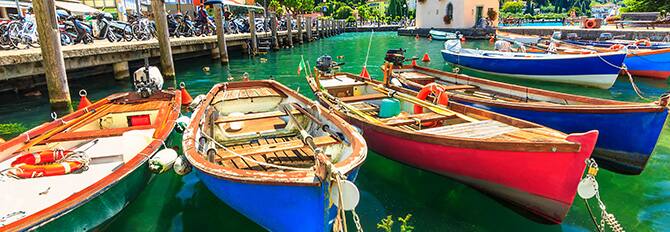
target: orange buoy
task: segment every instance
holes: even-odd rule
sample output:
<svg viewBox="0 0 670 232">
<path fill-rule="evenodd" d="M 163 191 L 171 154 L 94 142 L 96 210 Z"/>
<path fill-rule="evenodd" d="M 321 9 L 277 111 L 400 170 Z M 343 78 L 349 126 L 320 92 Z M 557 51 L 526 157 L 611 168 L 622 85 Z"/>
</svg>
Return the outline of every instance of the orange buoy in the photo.
<svg viewBox="0 0 670 232">
<path fill-rule="evenodd" d="M 422 62 L 430 62 L 430 58 L 427 53 L 425 53 L 422 59 Z"/>
<path fill-rule="evenodd" d="M 614 44 L 610 46 L 609 49 L 610 50 L 614 51 L 618 51 L 626 47 L 624 46 L 626 45 L 620 44 Z"/>
<path fill-rule="evenodd" d="M 648 47 L 652 45 L 650 41 L 647 39 L 641 39 L 636 41 L 635 40 L 634 45 L 638 46 L 643 45 L 641 46 L 646 46 Z"/>
<path fill-rule="evenodd" d="M 493 35 L 491 35 L 489 41 L 491 44 L 495 43 L 495 36 Z"/>
<path fill-rule="evenodd" d="M 413 66 L 417 66 L 416 59 L 417 58 L 413 59 L 412 60 L 411 65 Z"/>
<path fill-rule="evenodd" d="M 87 94 L 86 90 L 82 89 L 83 90 L 80 90 L 79 94 L 81 98 L 77 108 L 78 110 L 89 106 L 92 104 L 90 100 L 87 98 Z"/>
<path fill-rule="evenodd" d="M 420 38 L 418 34 L 416 34 L 415 37 L 416 40 L 419 40 Z"/>
<path fill-rule="evenodd" d="M 64 175 L 81 169 L 84 165 L 83 163 L 76 161 L 65 161 L 59 162 L 60 160 L 74 153 L 72 151 L 64 150 L 51 150 L 35 153 L 25 154 L 17 158 L 11 165 L 14 169 L 12 174 L 20 178 L 32 178 L 46 176 Z"/>
<path fill-rule="evenodd" d="M 182 105 L 190 105 L 193 100 L 191 96 L 188 92 L 185 87 L 185 83 L 181 81 L 180 86 L 181 100 Z"/>
<path fill-rule="evenodd" d="M 461 36 L 460 41 L 462 42 L 466 42 L 466 40 L 465 36 Z"/>
<path fill-rule="evenodd" d="M 441 85 L 434 83 L 429 83 L 422 88 L 419 92 L 416 97 L 421 100 L 425 100 L 431 94 L 433 94 L 435 98 L 437 104 L 447 106 L 449 103 L 449 99 L 448 95 L 445 90 Z M 423 113 L 423 108 L 421 105 L 415 104 L 413 110 L 415 114 L 419 114 Z M 421 126 L 430 127 L 437 125 L 437 123 L 435 122 L 424 122 Z"/>
<path fill-rule="evenodd" d="M 368 71 L 366 66 L 364 66 L 360 74 L 358 75 L 361 77 L 365 78 L 370 79 L 370 75 Z"/>
</svg>

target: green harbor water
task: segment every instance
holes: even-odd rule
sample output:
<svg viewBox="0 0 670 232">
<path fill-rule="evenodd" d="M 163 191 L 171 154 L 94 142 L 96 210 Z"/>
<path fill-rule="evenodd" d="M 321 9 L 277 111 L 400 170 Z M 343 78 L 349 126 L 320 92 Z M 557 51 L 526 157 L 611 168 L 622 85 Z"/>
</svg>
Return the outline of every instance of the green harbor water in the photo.
<svg viewBox="0 0 670 232">
<path fill-rule="evenodd" d="M 400 216 L 412 214 L 411 224 L 415 225 L 415 231 L 593 231 L 594 227 L 583 203 L 578 197 L 562 225 L 545 225 L 526 218 L 487 196 L 462 184 L 432 173 L 416 169 L 390 160 L 371 151 L 355 182 L 361 191 L 361 201 L 357 208 L 365 231 L 378 231 L 376 224 L 387 215 Z M 217 199 L 193 174 L 181 177 L 170 172 L 156 177 L 140 196 L 103 229 L 109 231 L 263 231 L 263 229 Z M 243 73 L 248 72 L 253 80 L 273 78 L 309 97 L 313 97 L 303 77 L 295 75 L 302 55 L 313 67 L 316 58 L 321 55 L 341 56 L 340 62 L 344 62 L 343 71 L 359 73 L 364 63 L 371 33 L 348 33 L 253 58 L 232 54 L 229 66 L 225 67 L 207 57 L 176 61 L 177 82 L 185 82 L 192 96 L 205 93 L 216 83 L 228 81 L 230 75 L 238 81 Z M 601 196 L 609 212 L 613 213 L 627 231 L 670 231 L 670 127 L 666 124 L 655 151 L 643 175 L 627 176 L 601 170 L 597 178 L 600 184 Z M 398 37 L 395 32 L 374 33 L 367 68 L 376 79 L 381 77 L 379 69 L 386 50 L 392 48 L 406 48 L 408 56 L 421 56 L 427 52 L 433 60 L 427 66 L 438 69 L 451 70 L 443 61 L 440 54 L 441 41 L 416 40 L 412 37 Z M 43 96 L 2 95 L 0 105 L 0 123 L 20 123 L 29 129 L 51 118 L 46 89 L 42 89 Z M 610 90 L 493 77 L 486 78 L 557 91 L 616 100 L 641 101 L 634 92 L 627 78 L 621 77 Z M 74 100 L 79 89 L 86 88 L 91 99 L 96 100 L 116 92 L 132 90 L 130 81 L 114 81 L 111 75 L 71 81 L 70 88 Z M 656 98 L 668 89 L 668 82 L 636 78 L 635 82 L 648 98 Z M 488 41 L 467 41 L 465 47 L 490 48 Z M 211 67 L 206 74 L 202 67 Z M 396 231 L 399 223 L 396 219 Z"/>
</svg>

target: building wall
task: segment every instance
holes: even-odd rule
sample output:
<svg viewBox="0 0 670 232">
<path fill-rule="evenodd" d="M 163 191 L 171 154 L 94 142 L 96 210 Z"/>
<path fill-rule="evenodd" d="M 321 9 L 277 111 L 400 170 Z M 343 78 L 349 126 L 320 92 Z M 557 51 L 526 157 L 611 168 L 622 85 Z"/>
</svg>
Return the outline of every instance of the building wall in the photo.
<svg viewBox="0 0 670 232">
<path fill-rule="evenodd" d="M 482 17 L 486 18 L 487 14 L 488 8 L 492 8 L 499 13 L 499 4 L 498 0 L 426 0 L 422 3 L 417 1 L 416 16 L 416 25 L 420 28 L 471 28 L 475 26 L 476 8 L 478 6 L 483 6 Z M 447 12 L 447 6 L 449 3 L 453 3 L 453 17 L 450 24 L 446 24 L 443 19 Z M 497 18 L 493 25 L 497 25 Z"/>
</svg>

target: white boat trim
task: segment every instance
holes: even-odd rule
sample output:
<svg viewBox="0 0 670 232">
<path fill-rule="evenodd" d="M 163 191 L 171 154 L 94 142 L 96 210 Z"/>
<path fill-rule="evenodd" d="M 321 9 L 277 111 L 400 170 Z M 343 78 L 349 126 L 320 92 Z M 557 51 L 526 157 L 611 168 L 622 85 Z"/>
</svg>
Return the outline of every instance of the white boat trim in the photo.
<svg viewBox="0 0 670 232">
<path fill-rule="evenodd" d="M 481 70 L 454 64 L 459 67 L 472 70 L 486 74 L 502 76 L 511 78 L 532 80 L 552 82 L 568 84 L 579 85 L 594 87 L 604 89 L 608 89 L 613 86 L 615 82 L 618 77 L 618 73 L 616 74 L 606 74 L 584 75 L 528 75 L 508 73 L 501 73 L 486 71 Z"/>
</svg>

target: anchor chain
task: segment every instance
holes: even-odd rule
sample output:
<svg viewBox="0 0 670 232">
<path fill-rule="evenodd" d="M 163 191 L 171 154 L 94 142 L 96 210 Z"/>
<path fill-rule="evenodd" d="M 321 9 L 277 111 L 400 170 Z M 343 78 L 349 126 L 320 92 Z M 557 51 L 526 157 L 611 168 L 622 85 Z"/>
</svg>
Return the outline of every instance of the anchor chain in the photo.
<svg viewBox="0 0 670 232">
<path fill-rule="evenodd" d="M 589 213 L 594 224 L 599 232 L 605 231 L 607 225 L 613 232 L 626 232 L 623 228 L 612 213 L 607 212 L 606 207 L 604 203 L 601 199 L 598 184 L 595 178 L 597 174 L 599 169 L 597 163 L 592 158 L 586 160 L 587 166 L 588 168 L 586 176 L 580 181 L 578 188 L 579 197 L 583 198 L 586 205 Z M 594 196 L 597 201 L 599 207 L 601 211 L 601 218 L 600 223 L 598 223 L 588 202 L 589 199 L 593 198 Z"/>
</svg>

